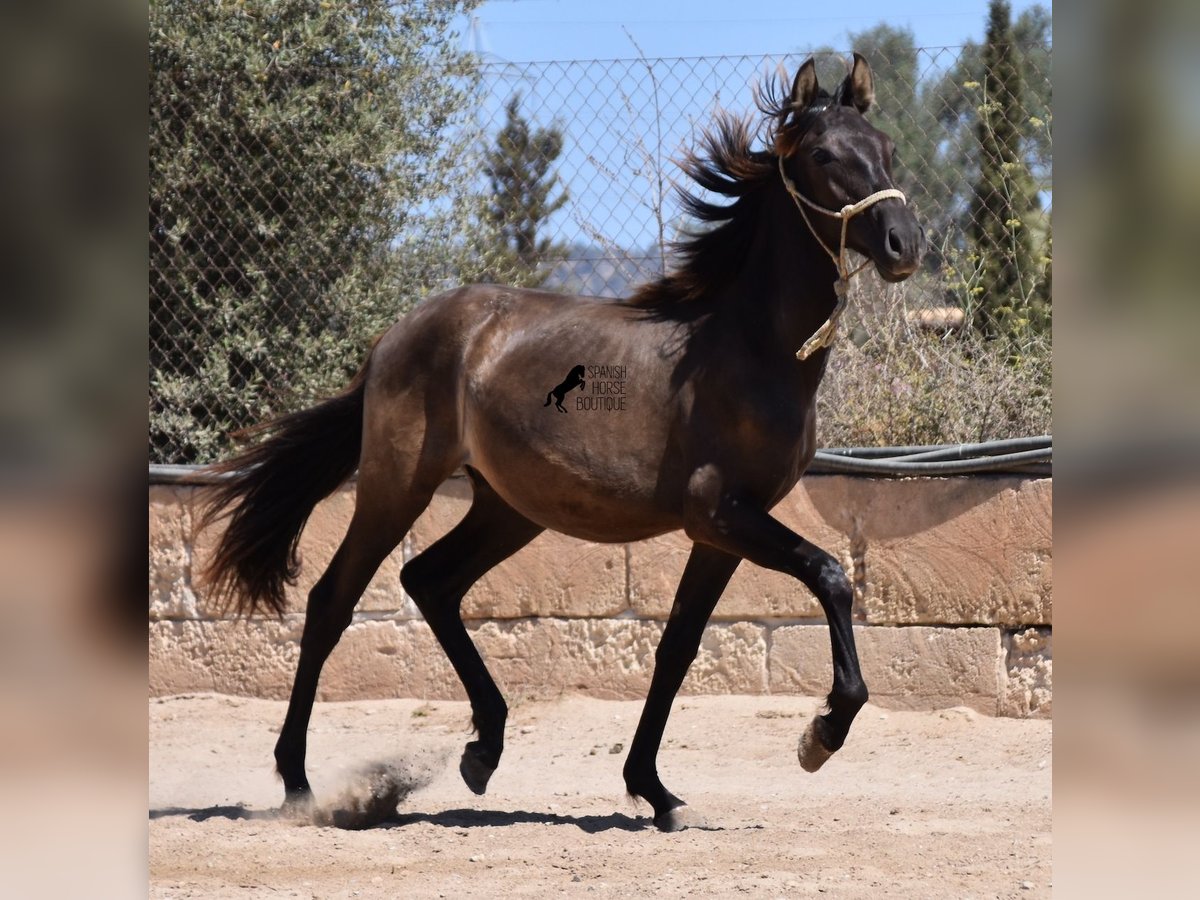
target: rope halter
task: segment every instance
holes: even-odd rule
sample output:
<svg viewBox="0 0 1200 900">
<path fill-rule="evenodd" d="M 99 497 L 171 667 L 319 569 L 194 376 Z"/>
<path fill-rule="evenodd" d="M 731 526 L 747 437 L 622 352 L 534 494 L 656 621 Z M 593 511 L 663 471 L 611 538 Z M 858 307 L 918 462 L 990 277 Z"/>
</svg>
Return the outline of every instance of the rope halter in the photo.
<svg viewBox="0 0 1200 900">
<path fill-rule="evenodd" d="M 778 166 L 784 186 L 794 201 L 811 233 L 834 262 L 839 276 L 834 285 L 837 303 L 827 319 L 796 353 L 797 360 L 804 361 L 818 349 L 832 345 L 836 332 L 837 322 L 846 306 L 850 279 L 872 262 L 869 258 L 852 271 L 848 271 L 846 256 L 848 227 L 853 217 L 885 199 L 898 199 L 902 202 L 907 202 L 903 191 L 893 188 L 876 191 L 856 203 L 846 205 L 839 212 L 822 207 L 800 193 L 784 170 L 782 154 L 778 159 Z M 840 244 L 836 253 L 821 237 L 807 215 L 806 206 L 829 217 L 841 220 Z"/>
</svg>

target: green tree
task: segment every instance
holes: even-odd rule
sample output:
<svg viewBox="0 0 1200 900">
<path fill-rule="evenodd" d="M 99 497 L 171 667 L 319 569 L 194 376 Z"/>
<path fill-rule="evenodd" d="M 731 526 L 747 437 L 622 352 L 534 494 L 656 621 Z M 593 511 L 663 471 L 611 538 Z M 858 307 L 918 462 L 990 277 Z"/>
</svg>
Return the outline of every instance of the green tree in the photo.
<svg viewBox="0 0 1200 900">
<path fill-rule="evenodd" d="M 302 404 L 337 387 L 358 364 L 369 339 L 411 303 L 463 265 L 457 249 L 467 194 L 453 168 L 463 149 L 454 126 L 470 109 L 475 63 L 456 48 L 450 21 L 473 1 L 440 3 L 377 0 L 331 3 L 314 0 L 239 0 L 232 2 L 150 0 L 150 124 L 150 451 L 153 461 L 189 462 L 209 460 L 223 452 L 227 433 Z"/>
<path fill-rule="evenodd" d="M 507 103 L 505 124 L 485 157 L 485 171 L 490 182 L 491 198 L 486 214 L 489 226 L 494 230 L 495 243 L 488 255 L 488 279 L 495 282 L 527 286 L 541 285 L 549 274 L 549 269 L 538 264 L 562 256 L 563 248 L 544 233 L 549 217 L 566 204 L 569 195 L 551 168 L 563 150 L 563 134 L 557 127 L 533 128 L 520 111 L 520 95 L 513 95 Z"/>
<path fill-rule="evenodd" d="M 930 130 L 936 137 L 928 168 L 927 189 L 933 194 L 927 208 L 921 210 L 930 239 L 929 264 L 945 273 L 950 302 L 973 306 L 983 285 L 970 235 L 975 189 L 981 178 L 982 147 L 978 138 L 981 108 L 985 108 L 984 86 L 995 81 L 986 61 L 984 46 L 971 41 L 960 50 L 954 63 L 922 87 L 921 98 Z M 1037 4 L 1023 11 L 1012 27 L 1012 45 L 1021 74 L 1025 121 L 1020 123 L 1022 156 L 1040 191 L 1049 195 L 1052 180 L 1050 51 L 1051 19 L 1047 9 Z M 1050 239 L 1050 219 L 1045 210 L 1032 210 L 1026 221 L 1038 260 L 1048 267 Z M 939 56 L 935 52 L 929 61 L 936 65 Z M 1043 293 L 1049 288 L 1044 283 L 1037 289 Z"/>
<path fill-rule="evenodd" d="M 1032 324 L 1041 325 L 1048 314 L 1034 294 L 1042 269 L 1035 256 L 1030 217 L 1039 209 L 1036 187 L 1025 156 L 1023 138 L 1027 126 L 1022 73 L 1014 40 L 1009 3 L 1004 0 L 991 0 L 983 55 L 984 69 L 976 129 L 980 151 L 979 170 L 970 211 L 970 235 L 978 273 L 978 294 L 974 323 L 989 336 L 1018 332 Z"/>
</svg>

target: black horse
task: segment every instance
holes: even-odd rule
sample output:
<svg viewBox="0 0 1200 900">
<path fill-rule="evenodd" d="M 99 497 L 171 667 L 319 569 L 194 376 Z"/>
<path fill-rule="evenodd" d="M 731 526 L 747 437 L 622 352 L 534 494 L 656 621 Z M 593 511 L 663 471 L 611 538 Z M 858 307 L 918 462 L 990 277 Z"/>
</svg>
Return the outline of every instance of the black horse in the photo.
<svg viewBox="0 0 1200 900">
<path fill-rule="evenodd" d="M 582 391 L 585 386 L 584 376 L 586 368 L 582 365 L 576 365 L 562 382 L 547 394 L 546 400 L 543 406 L 549 406 L 552 398 L 558 411 L 566 413 L 568 411 L 563 407 L 562 402 L 566 394 L 577 387 Z"/>
<path fill-rule="evenodd" d="M 290 803 L 307 803 L 306 735 L 320 672 L 377 567 L 400 542 L 443 480 L 464 467 L 475 489 L 473 503 L 462 523 L 402 568 L 401 580 L 452 663 L 469 697 L 478 738 L 466 744 L 459 770 L 470 789 L 482 794 L 503 753 L 507 706 L 460 619 L 460 600 L 475 581 L 547 528 L 591 541 L 629 542 L 681 528 L 694 543 L 657 651 L 651 688 L 623 770 L 627 790 L 651 803 L 659 828 L 678 828 L 680 800 L 663 786 L 655 761 L 672 702 L 696 653 L 713 608 L 741 560 L 790 574 L 815 594 L 828 618 L 834 678 L 826 709 L 799 739 L 800 763 L 811 772 L 841 747 L 866 696 L 851 628 L 852 586 L 838 561 L 772 517 L 769 511 L 794 487 L 815 453 L 815 398 L 845 295 L 847 247 L 859 252 L 889 281 L 903 280 L 917 270 L 925 244 L 922 230 L 892 180 L 893 142 L 862 116 L 873 101 L 873 78 L 865 59 L 856 55 L 850 72 L 832 95 L 818 88 L 813 60 L 802 65 L 793 83 L 768 86 L 758 101 L 767 118 L 764 149 L 753 149 L 754 126 L 722 114 L 706 137 L 707 158 L 689 157 L 684 168 L 696 183 L 729 203 L 687 198 L 688 211 L 708 226 L 683 242 L 679 270 L 641 288 L 629 300 L 602 300 L 490 285 L 463 287 L 425 302 L 386 332 L 359 374 L 342 395 L 261 428 L 262 442 L 215 468 L 230 475 L 217 486 L 206 522 L 233 510 L 208 570 L 215 597 L 232 598 L 241 610 L 284 610 L 286 582 L 296 579 L 298 537 L 313 506 L 358 470 L 356 507 L 347 535 L 309 597 L 295 684 L 274 754 Z M 530 384 L 553 383 L 556 374 L 587 358 L 602 359 L 627 371 L 623 408 L 606 416 L 547 417 L 528 401 Z"/>
</svg>

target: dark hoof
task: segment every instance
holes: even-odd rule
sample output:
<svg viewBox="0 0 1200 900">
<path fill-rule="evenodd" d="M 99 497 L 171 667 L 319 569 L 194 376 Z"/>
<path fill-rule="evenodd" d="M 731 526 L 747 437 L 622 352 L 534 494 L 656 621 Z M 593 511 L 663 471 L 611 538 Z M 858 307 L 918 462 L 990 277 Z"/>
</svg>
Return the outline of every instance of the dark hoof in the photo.
<svg viewBox="0 0 1200 900">
<path fill-rule="evenodd" d="M 477 795 L 483 795 L 486 791 L 488 783 L 496 767 L 487 763 L 483 757 L 483 753 L 477 742 L 471 742 L 465 747 L 459 766 L 460 773 L 465 783 L 470 790 Z"/>
<path fill-rule="evenodd" d="M 280 809 L 279 814 L 281 818 L 290 819 L 307 820 L 311 818 L 314 805 L 311 789 L 306 788 L 299 790 L 290 790 L 286 792 L 285 799 Z"/>
<path fill-rule="evenodd" d="M 686 805 L 682 805 L 657 816 L 653 820 L 655 827 L 664 832 L 678 832 L 701 824 L 691 812 Z"/>
<path fill-rule="evenodd" d="M 804 770 L 811 773 L 818 771 L 832 755 L 834 751 L 827 747 L 822 737 L 824 726 L 820 717 L 815 717 L 800 738 L 798 745 L 798 758 L 801 765 Z"/>
</svg>

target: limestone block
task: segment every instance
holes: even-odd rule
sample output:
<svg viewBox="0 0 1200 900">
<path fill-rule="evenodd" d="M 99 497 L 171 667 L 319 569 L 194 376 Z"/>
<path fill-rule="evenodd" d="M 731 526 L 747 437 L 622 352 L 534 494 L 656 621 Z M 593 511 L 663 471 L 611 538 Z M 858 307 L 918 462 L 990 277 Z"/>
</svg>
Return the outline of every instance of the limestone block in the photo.
<svg viewBox="0 0 1200 900">
<path fill-rule="evenodd" d="M 864 544 L 865 604 L 868 621 L 879 624 L 1050 624 L 1052 617 L 1052 480 L 1027 480 L 1014 477 L 860 481 L 853 502 L 857 538 Z"/>
<path fill-rule="evenodd" d="M 323 669 L 317 699 L 339 701 L 363 699 L 412 698 L 435 700 L 466 700 L 466 695 L 450 663 L 425 622 L 409 620 L 377 620 L 353 623 L 343 635 Z"/>
<path fill-rule="evenodd" d="M 630 619 L 527 619 L 515 621 L 487 621 L 471 628 L 473 638 L 501 690 L 509 697 L 549 698 L 572 692 L 608 699 L 626 699 L 644 695 L 648 689 L 654 665 L 654 653 L 661 631 L 661 624 Z"/>
<path fill-rule="evenodd" d="M 1006 716 L 1049 718 L 1052 713 L 1052 634 L 1049 628 L 1031 628 L 1004 634 L 1005 664 L 1005 690 L 1001 702 L 1001 714 Z"/>
<path fill-rule="evenodd" d="M 1001 642 L 998 628 L 877 627 L 867 626 L 854 628 L 859 659 L 872 703 L 894 709 L 930 709 L 965 705 L 989 714 L 997 713 L 1001 688 Z M 820 625 L 779 626 L 771 632 L 769 665 L 770 691 L 825 695 L 832 686 L 832 664 L 828 627 Z"/>
<path fill-rule="evenodd" d="M 710 623 L 704 633 L 699 651 L 689 670 L 681 689 L 684 694 L 762 694 L 767 692 L 767 627 L 747 622 L 737 622 L 728 624 Z"/>
<path fill-rule="evenodd" d="M 149 613 L 151 620 L 171 618 L 198 618 L 200 613 L 191 583 L 190 565 L 191 559 L 190 538 L 193 526 L 192 521 L 191 489 L 177 486 L 153 485 L 149 487 L 149 543 L 148 547 Z"/>
<path fill-rule="evenodd" d="M 301 567 L 297 584 L 287 589 L 288 611 L 294 613 L 306 610 L 308 593 L 323 573 L 344 537 L 354 510 L 355 484 L 350 484 L 341 488 L 316 506 L 306 524 L 299 547 Z M 358 610 L 391 612 L 396 618 L 412 618 L 418 615 L 416 609 L 404 595 L 399 582 L 399 575 L 403 557 L 402 549 L 398 546 L 379 568 L 358 604 Z M 218 522 L 195 537 L 194 569 L 198 572 L 206 565 L 217 542 L 223 523 Z M 205 613 L 215 617 L 218 613 L 209 606 Z M 202 586 L 198 591 L 203 596 Z"/>
<path fill-rule="evenodd" d="M 844 518 L 841 498 L 845 491 L 844 479 L 814 476 L 804 480 L 771 511 L 774 516 L 805 539 L 832 554 L 852 576 L 854 563 L 848 529 L 849 520 Z M 743 562 L 725 590 L 713 614 L 716 619 L 729 621 L 770 618 L 803 618 L 823 615 L 819 603 L 803 584 L 790 576 Z M 681 531 L 666 535 L 630 545 L 630 591 L 632 608 L 641 617 L 665 619 L 669 614 L 692 544 Z"/>
<path fill-rule="evenodd" d="M 624 546 L 586 542 L 547 531 L 516 554 L 483 576 L 468 593 L 462 605 L 463 619 L 509 619 L 536 616 L 577 617 L 600 617 L 616 615 L 627 609 L 625 555 Z M 471 502 L 471 488 L 466 478 L 452 478 L 440 487 L 432 502 L 411 529 L 407 543 L 407 558 L 411 559 L 449 532 L 466 514 Z"/>
<path fill-rule="evenodd" d="M 159 621 L 150 623 L 149 646 L 149 689 L 152 696 L 198 691 L 207 691 L 285 700 L 289 695 L 299 651 L 300 619 L 294 615 L 283 620 L 235 621 Z"/>
<path fill-rule="evenodd" d="M 571 691 L 608 699 L 642 698 L 648 690 L 655 664 L 655 653 L 663 629 L 662 623 L 633 620 L 542 619 L 513 622 L 486 622 L 472 630 L 475 641 L 501 689 L 514 695 L 545 698 Z M 763 693 L 766 683 L 766 629 L 745 622 L 730 625 L 710 624 L 681 691 L 685 693 Z"/>
<path fill-rule="evenodd" d="M 472 638 L 501 689 L 512 702 L 524 698 L 551 698 L 572 692 L 610 699 L 642 698 L 648 690 L 663 624 L 636 620 L 532 619 L 512 622 L 490 621 L 471 628 Z M 164 621 L 150 624 L 150 691 L 155 695 L 207 690 L 284 700 L 289 694 L 299 654 L 301 616 L 289 616 L 283 621 Z M 333 701 L 406 697 L 436 700 L 466 698 L 457 676 L 425 622 L 387 619 L 354 623 L 346 631 L 323 668 L 317 699 Z M 710 625 L 682 688 L 682 693 L 764 693 L 767 681 L 766 628 L 748 623 Z"/>
</svg>

